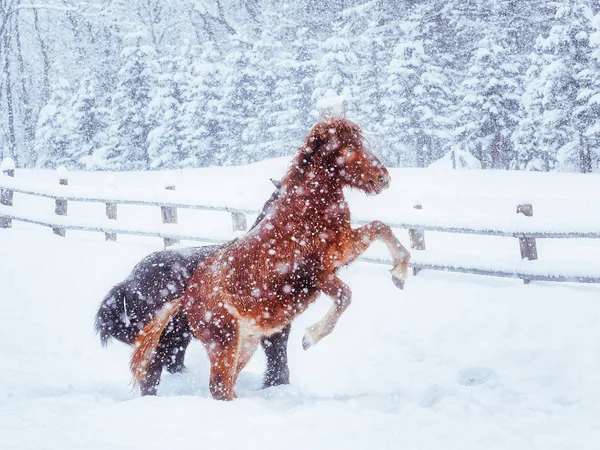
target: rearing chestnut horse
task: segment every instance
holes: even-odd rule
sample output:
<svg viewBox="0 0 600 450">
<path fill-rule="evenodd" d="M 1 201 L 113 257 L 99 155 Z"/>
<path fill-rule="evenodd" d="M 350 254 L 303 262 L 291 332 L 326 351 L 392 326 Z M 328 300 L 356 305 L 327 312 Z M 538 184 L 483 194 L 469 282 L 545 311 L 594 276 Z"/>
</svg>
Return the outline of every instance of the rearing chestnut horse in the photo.
<svg viewBox="0 0 600 450">
<path fill-rule="evenodd" d="M 160 312 L 139 334 L 134 345 L 131 367 L 136 381 L 142 380 L 162 332 L 176 312 L 183 308 L 194 334 L 206 347 L 211 366 L 209 388 L 214 399 L 231 400 L 235 398 L 234 387 L 240 372 L 252 356 L 261 337 L 269 336 L 286 326 L 323 292 L 334 300 L 334 304 L 323 319 L 309 327 L 303 339 L 303 348 L 307 349 L 332 332 L 339 318 L 351 302 L 351 290 L 336 274 L 339 268 L 353 262 L 376 238 L 386 244 L 393 258 L 392 278 L 398 287 L 402 288 L 407 275 L 410 254 L 395 237 L 388 226 L 377 220 L 357 229 L 351 227 L 349 210 L 343 194 L 343 187 L 357 188 L 369 194 L 377 194 L 390 185 L 390 175 L 380 161 L 366 148 L 360 128 L 349 120 L 328 118 L 314 126 L 281 183 L 281 194 L 260 224 L 246 235 L 217 251 L 201 263 L 187 286 L 185 294 Z"/>
</svg>

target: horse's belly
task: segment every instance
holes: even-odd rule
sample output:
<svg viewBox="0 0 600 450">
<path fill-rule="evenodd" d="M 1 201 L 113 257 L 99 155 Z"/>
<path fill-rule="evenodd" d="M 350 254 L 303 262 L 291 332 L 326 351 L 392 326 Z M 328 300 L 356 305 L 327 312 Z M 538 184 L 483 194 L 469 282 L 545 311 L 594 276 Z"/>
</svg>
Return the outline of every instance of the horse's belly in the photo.
<svg viewBox="0 0 600 450">
<path fill-rule="evenodd" d="M 241 311 L 237 308 L 226 303 L 224 306 L 229 313 L 237 319 L 240 335 L 245 337 L 260 336 L 269 336 L 282 330 L 289 322 L 282 323 L 282 320 L 268 320 L 272 319 L 271 314 L 265 311 L 261 311 L 260 309 L 252 310 L 247 310 Z"/>
<path fill-rule="evenodd" d="M 319 290 L 315 287 L 305 288 L 300 292 L 289 292 L 285 287 L 280 290 L 269 292 L 259 297 L 235 298 L 235 303 L 227 303 L 223 306 L 230 314 L 236 318 L 241 327 L 249 334 L 258 334 L 266 336 L 279 332 L 307 308 L 318 296 Z"/>
</svg>

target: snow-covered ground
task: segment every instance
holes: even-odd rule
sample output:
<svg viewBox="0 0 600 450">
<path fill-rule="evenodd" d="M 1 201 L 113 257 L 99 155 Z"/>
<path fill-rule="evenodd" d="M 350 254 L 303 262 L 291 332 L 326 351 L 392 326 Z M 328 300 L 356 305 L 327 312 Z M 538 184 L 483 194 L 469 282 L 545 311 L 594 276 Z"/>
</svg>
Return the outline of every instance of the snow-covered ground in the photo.
<svg viewBox="0 0 600 450">
<path fill-rule="evenodd" d="M 295 322 L 290 340 L 291 385 L 261 390 L 264 356 L 259 351 L 239 379 L 237 401 L 228 403 L 211 400 L 208 391 L 208 366 L 203 348 L 196 342 L 188 348 L 187 374 L 165 376 L 157 398 L 141 398 L 131 388 L 128 368 L 129 348 L 116 342 L 102 349 L 93 329 L 93 317 L 102 298 L 111 286 L 125 277 L 140 258 L 162 246 L 158 239 L 120 237 L 117 243 L 106 243 L 100 234 L 68 233 L 66 240 L 41 227 L 15 223 L 13 229 L 0 231 L 0 449 L 253 449 L 533 449 L 596 449 L 600 442 L 600 286 L 536 283 L 424 271 L 408 280 L 405 291 L 395 289 L 384 266 L 358 263 L 340 273 L 353 290 L 355 299 L 340 321 L 334 333 L 306 353 L 300 346 L 304 328 L 322 316 L 331 302 L 323 297 Z M 365 198 L 352 194 L 353 207 L 372 216 L 405 197 L 408 206 L 418 197 L 429 206 L 442 194 L 455 199 L 451 209 L 443 200 L 436 204 L 466 215 L 478 198 L 477 208 L 499 214 L 514 214 L 514 201 L 530 196 L 540 215 L 571 214 L 574 225 L 596 219 L 598 178 L 558 174 L 509 175 L 516 184 L 506 185 L 507 176 L 501 172 L 435 173 L 394 171 L 394 188 L 379 198 Z M 273 161 L 254 170 L 239 168 L 194 170 L 177 177 L 178 189 L 197 189 L 198 195 L 247 196 L 259 207 L 272 190 L 266 178 L 279 176 L 286 165 Z M 427 234 L 429 247 L 513 259 L 519 256 L 516 239 Z M 540 243 L 540 258 L 550 256 L 566 265 L 582 258 L 600 267 L 597 242 Z M 143 187 L 160 184 L 161 173 L 113 176 L 117 185 Z M 231 227 L 229 216 L 216 213 L 199 221 L 190 210 L 188 219 L 210 231 Z M 103 215 L 103 205 L 72 204 L 68 215 Z M 122 221 L 150 221 L 150 211 L 120 207 Z M 106 182 L 107 174 L 71 174 L 72 183 L 91 184 Z M 51 212 L 51 201 L 15 195 L 15 208 L 28 202 Z M 48 172 L 19 172 L 17 176 L 39 180 L 53 178 Z"/>
</svg>

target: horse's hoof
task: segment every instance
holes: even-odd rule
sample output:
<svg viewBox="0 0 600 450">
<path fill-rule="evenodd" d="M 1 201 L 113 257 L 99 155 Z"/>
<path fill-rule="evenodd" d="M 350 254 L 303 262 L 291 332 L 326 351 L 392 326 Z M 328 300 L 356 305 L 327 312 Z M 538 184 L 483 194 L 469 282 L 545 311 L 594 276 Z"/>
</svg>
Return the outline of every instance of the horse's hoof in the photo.
<svg viewBox="0 0 600 450">
<path fill-rule="evenodd" d="M 155 386 L 146 386 L 142 384 L 141 386 L 140 384 L 140 392 L 141 396 L 156 396 L 157 394 L 157 387 Z"/>
<path fill-rule="evenodd" d="M 302 343 L 303 350 L 307 350 L 313 346 L 314 344 L 313 340 L 312 340 L 308 334 L 305 334 L 303 338 Z"/>
<path fill-rule="evenodd" d="M 264 378 L 263 388 L 267 388 L 282 385 L 286 385 L 290 384 L 289 375 L 289 371 L 286 367 L 277 373 L 269 373 L 265 374 L 265 380 Z"/>
<path fill-rule="evenodd" d="M 400 278 L 395 275 L 392 275 L 392 280 L 394 284 L 397 288 L 402 289 L 404 288 L 404 280 Z"/>
</svg>

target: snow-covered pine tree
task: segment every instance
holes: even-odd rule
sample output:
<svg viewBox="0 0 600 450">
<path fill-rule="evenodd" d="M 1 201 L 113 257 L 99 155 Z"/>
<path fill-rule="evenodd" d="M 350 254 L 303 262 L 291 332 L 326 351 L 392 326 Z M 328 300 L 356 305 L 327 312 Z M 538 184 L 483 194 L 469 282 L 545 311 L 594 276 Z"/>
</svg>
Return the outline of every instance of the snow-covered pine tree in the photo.
<svg viewBox="0 0 600 450">
<path fill-rule="evenodd" d="M 259 114 L 258 99 L 259 86 L 258 85 L 259 73 L 255 58 L 251 57 L 252 47 L 235 36 L 232 40 L 231 48 L 225 58 L 225 63 L 228 69 L 223 88 L 224 96 L 219 107 L 224 112 L 220 138 L 224 145 L 221 152 L 224 157 L 217 163 L 224 164 L 245 164 L 252 160 L 252 156 L 246 153 L 255 135 L 249 131 L 254 130 L 248 126 L 257 119 Z"/>
<path fill-rule="evenodd" d="M 187 54 L 190 48 L 186 45 L 178 54 L 161 58 L 160 62 L 161 70 L 156 79 L 156 86 L 152 93 L 152 97 L 148 105 L 148 121 L 156 126 L 148 135 L 148 154 L 151 169 L 179 168 L 188 156 L 183 148 L 184 132 L 190 130 L 185 126 L 189 119 L 184 113 L 184 92 L 189 92 L 188 84 L 190 80 Z"/>
<path fill-rule="evenodd" d="M 525 89 L 520 101 L 519 123 L 512 137 L 515 150 L 510 168 L 519 170 L 548 171 L 555 166 L 555 158 L 546 149 L 544 142 L 545 137 L 538 133 L 542 128 L 543 100 L 543 82 L 540 77 L 541 69 L 547 62 L 544 56 L 534 54 L 525 76 Z"/>
<path fill-rule="evenodd" d="M 480 41 L 478 47 L 472 55 L 467 77 L 463 84 L 463 97 L 459 108 L 460 126 L 456 129 L 457 137 L 466 148 L 480 160 L 484 168 L 508 168 L 514 158 L 511 138 L 516 128 L 518 121 L 519 102 L 521 97 L 519 73 L 519 67 L 511 61 L 510 55 L 502 44 L 487 36 Z"/>
<path fill-rule="evenodd" d="M 62 165 L 68 167 L 72 167 L 72 151 L 74 147 L 74 126 L 70 101 L 73 94 L 72 89 L 67 80 L 59 79 L 52 84 L 50 97 L 48 102 L 41 110 L 39 114 L 34 146 L 37 157 L 37 166 L 45 168 L 55 168 Z"/>
<path fill-rule="evenodd" d="M 544 42 L 545 49 L 557 58 L 555 62 L 561 61 L 564 68 L 558 68 L 552 79 L 556 84 L 556 88 L 551 91 L 553 105 L 555 110 L 559 108 L 561 103 L 566 116 L 562 122 L 563 135 L 565 143 L 557 150 L 558 169 L 585 173 L 592 171 L 592 160 L 589 140 L 586 134 L 589 122 L 593 116 L 593 112 L 588 109 L 585 104 L 591 95 L 590 87 L 593 82 L 587 75 L 589 69 L 593 67 L 590 56 L 591 52 L 589 42 L 590 36 L 594 31 L 592 24 L 593 13 L 591 7 L 584 2 L 573 0 L 567 0 L 557 11 L 554 24 L 548 37 Z"/>
<path fill-rule="evenodd" d="M 382 76 L 386 71 L 392 57 L 392 51 L 396 43 L 394 26 L 390 21 L 391 17 L 385 7 L 386 2 L 376 1 L 347 10 L 347 14 L 352 18 L 352 32 L 356 37 L 352 41 L 359 63 L 357 69 L 355 99 L 352 115 L 358 123 L 365 124 L 367 135 L 373 136 L 372 142 L 377 143 L 377 153 L 398 137 L 389 133 L 384 125 L 386 109 L 382 101 L 384 97 L 383 84 L 385 80 Z M 360 10 L 360 14 L 353 14 L 356 10 Z"/>
<path fill-rule="evenodd" d="M 242 152 L 251 160 L 254 154 L 260 159 L 272 157 L 277 153 L 278 143 L 273 140 L 269 130 L 275 123 L 273 113 L 276 107 L 275 101 L 279 93 L 275 91 L 277 78 L 276 56 L 282 51 L 283 43 L 272 30 L 268 31 L 265 30 L 249 52 L 249 63 L 253 71 L 255 86 L 252 108 L 255 114 L 248 118 L 246 127 L 243 134 L 243 143 Z M 278 30 L 277 25 L 273 29 Z"/>
<path fill-rule="evenodd" d="M 415 92 L 415 112 L 418 116 L 420 132 L 428 150 L 425 161 L 427 165 L 443 156 L 449 148 L 453 137 L 452 131 L 455 125 L 455 114 L 456 96 L 452 89 L 450 80 L 451 76 L 445 66 L 432 62 L 438 60 L 430 57 L 429 59 L 432 63 L 427 66 L 427 70 L 421 75 L 421 82 Z"/>
<path fill-rule="evenodd" d="M 315 74 L 315 55 L 317 43 L 309 33 L 307 28 L 301 28 L 294 31 L 292 41 L 288 43 L 288 50 L 278 56 L 276 63 L 277 75 L 276 84 L 274 93 L 271 125 L 269 131 L 272 141 L 278 147 L 273 150 L 273 156 L 289 155 L 301 142 L 308 129 L 316 122 L 318 118 L 314 110 L 312 99 L 312 90 Z"/>
<path fill-rule="evenodd" d="M 419 83 L 420 79 L 421 66 L 424 58 L 424 51 L 422 42 L 412 40 L 412 33 L 417 24 L 412 22 L 397 22 L 398 31 L 401 36 L 394 48 L 392 57 L 386 71 L 387 76 L 382 86 L 384 94 L 382 103 L 385 108 L 384 126 L 390 138 L 382 154 L 385 162 L 395 166 L 425 166 L 424 153 L 425 142 L 416 142 L 419 128 L 413 106 L 411 102 L 416 87 Z"/>
<path fill-rule="evenodd" d="M 314 82 L 314 88 L 312 96 L 313 105 L 318 108 L 320 104 L 327 105 L 329 99 L 337 99 L 337 102 L 343 102 L 350 110 L 354 109 L 354 103 L 353 94 L 356 87 L 356 75 L 358 60 L 347 35 L 348 29 L 343 26 L 343 22 L 336 22 L 333 26 L 333 32 L 331 36 L 320 43 L 319 54 Z M 317 116 L 322 113 L 327 111 L 317 111 Z"/>
<path fill-rule="evenodd" d="M 262 136 L 261 157 L 273 157 L 292 154 L 316 118 L 312 115 L 311 98 L 315 69 L 314 61 L 317 44 L 306 28 L 298 28 L 286 15 L 282 17 L 273 17 L 273 28 L 268 32 L 263 33 L 261 41 L 256 47 L 265 72 L 272 77 L 268 82 L 271 92 L 265 90 L 263 104 L 260 113 L 260 121 L 264 131 Z"/>
<path fill-rule="evenodd" d="M 73 127 L 72 145 L 71 152 L 73 165 L 78 168 L 93 168 L 93 154 L 107 140 L 107 129 L 109 121 L 109 111 L 98 90 L 96 77 L 90 71 L 86 71 L 79 84 L 78 90 L 74 94 L 70 103 Z"/>
<path fill-rule="evenodd" d="M 419 34 L 423 43 L 425 58 L 420 80 L 420 84 L 415 91 L 415 111 L 418 116 L 421 132 L 425 137 L 429 153 L 426 160 L 427 165 L 440 158 L 450 149 L 453 139 L 453 131 L 456 126 L 456 110 L 460 91 L 456 87 L 458 76 L 457 72 L 452 63 L 455 58 L 444 51 L 432 37 L 431 27 L 427 5 L 416 4 L 411 14 L 419 23 Z"/>
<path fill-rule="evenodd" d="M 223 57 L 210 40 L 203 43 L 200 57 L 191 63 L 190 81 L 183 94 L 185 101 L 183 107 L 186 120 L 182 145 L 188 158 L 183 164 L 187 167 L 195 167 L 221 164 L 226 158 L 229 151 L 229 142 L 221 139 L 226 136 L 225 130 L 226 114 L 222 107 L 223 101 L 223 87 L 226 71 L 222 63 Z"/>
<path fill-rule="evenodd" d="M 151 93 L 157 83 L 156 79 L 159 72 L 159 66 L 154 48 L 146 43 L 146 38 L 142 34 L 136 33 L 126 36 L 125 45 L 121 53 L 122 65 L 118 73 L 118 79 L 116 91 L 112 96 L 110 142 L 103 150 L 105 162 L 103 167 L 108 169 L 137 170 L 148 168 L 150 163 L 148 153 L 148 136 L 154 127 L 148 116 L 148 110 L 151 99 Z"/>
<path fill-rule="evenodd" d="M 389 140 L 384 154 L 385 160 L 394 165 L 424 167 L 441 157 L 450 137 L 450 122 L 448 118 L 452 101 L 448 80 L 444 69 L 427 52 L 425 37 L 420 34 L 418 23 L 414 22 L 397 22 L 397 27 L 402 33 L 394 49 L 391 61 L 387 69 L 387 78 L 383 86 L 384 96 L 382 103 L 385 108 L 384 126 Z"/>
<path fill-rule="evenodd" d="M 579 157 L 580 171 L 585 172 L 600 171 L 600 165 L 600 13 L 591 20 L 594 30 L 589 39 L 589 44 L 591 52 L 587 61 L 587 65 L 577 76 L 581 86 L 577 99 L 577 106 L 575 111 L 580 137 Z"/>
<path fill-rule="evenodd" d="M 523 106 L 534 105 L 534 110 L 524 110 L 524 120 L 517 133 L 517 141 L 519 145 L 517 159 L 521 161 L 527 161 L 532 153 L 546 152 L 548 161 L 556 161 L 555 167 L 560 170 L 577 171 L 585 172 L 591 170 L 586 150 L 587 144 L 584 127 L 578 120 L 577 111 L 582 93 L 585 98 L 585 81 L 579 76 L 590 64 L 589 36 L 593 31 L 591 26 L 592 12 L 589 6 L 583 2 L 569 0 L 554 3 L 556 10 L 552 26 L 547 37 L 538 39 L 532 59 L 535 70 L 530 69 L 526 94 L 537 100 L 523 99 Z"/>
<path fill-rule="evenodd" d="M 294 58 L 291 62 L 291 78 L 293 85 L 288 93 L 289 97 L 289 111 L 294 113 L 285 119 L 278 122 L 288 124 L 290 131 L 286 133 L 288 142 L 293 142 L 295 146 L 304 136 L 307 130 L 319 119 L 312 100 L 314 82 L 317 68 L 316 57 L 318 49 L 318 43 L 310 33 L 308 28 L 298 28 L 295 33 L 295 37 L 291 44 L 291 53 Z M 285 108 L 285 102 L 281 105 Z M 286 141 L 285 137 L 282 142 Z"/>
</svg>

